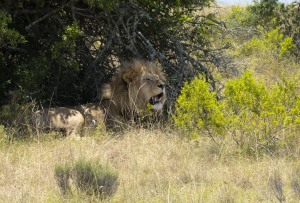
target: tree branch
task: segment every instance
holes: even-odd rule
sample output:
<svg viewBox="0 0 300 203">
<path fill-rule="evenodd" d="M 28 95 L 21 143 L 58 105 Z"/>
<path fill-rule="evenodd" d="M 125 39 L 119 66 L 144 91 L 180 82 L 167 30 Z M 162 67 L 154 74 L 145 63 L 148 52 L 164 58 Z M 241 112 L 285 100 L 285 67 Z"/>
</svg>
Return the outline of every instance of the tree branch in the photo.
<svg viewBox="0 0 300 203">
<path fill-rule="evenodd" d="M 64 8 L 65 7 L 69 5 L 69 2 L 63 5 L 59 8 L 53 10 L 47 14 L 31 23 L 32 24 L 27 25 L 25 28 L 27 31 L 40 22 L 44 20 L 53 14 L 58 12 Z"/>
</svg>

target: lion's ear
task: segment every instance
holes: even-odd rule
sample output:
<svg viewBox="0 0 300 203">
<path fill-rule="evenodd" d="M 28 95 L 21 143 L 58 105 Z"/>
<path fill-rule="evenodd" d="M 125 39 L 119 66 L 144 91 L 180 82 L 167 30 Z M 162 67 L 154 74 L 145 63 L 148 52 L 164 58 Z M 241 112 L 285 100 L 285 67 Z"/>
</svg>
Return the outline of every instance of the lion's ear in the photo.
<svg viewBox="0 0 300 203">
<path fill-rule="evenodd" d="M 133 81 L 132 74 L 129 72 L 125 72 L 123 75 L 123 80 L 128 84 L 129 84 Z"/>
</svg>

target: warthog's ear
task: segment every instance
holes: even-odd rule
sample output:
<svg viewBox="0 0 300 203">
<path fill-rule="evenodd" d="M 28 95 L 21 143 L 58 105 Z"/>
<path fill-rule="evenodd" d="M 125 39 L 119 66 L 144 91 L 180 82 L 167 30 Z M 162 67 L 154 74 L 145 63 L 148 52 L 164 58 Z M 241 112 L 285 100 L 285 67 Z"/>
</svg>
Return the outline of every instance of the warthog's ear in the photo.
<svg viewBox="0 0 300 203">
<path fill-rule="evenodd" d="M 135 78 L 137 74 L 133 71 L 128 71 L 122 74 L 124 75 L 122 77 L 124 81 L 128 84 L 130 84 Z"/>
</svg>

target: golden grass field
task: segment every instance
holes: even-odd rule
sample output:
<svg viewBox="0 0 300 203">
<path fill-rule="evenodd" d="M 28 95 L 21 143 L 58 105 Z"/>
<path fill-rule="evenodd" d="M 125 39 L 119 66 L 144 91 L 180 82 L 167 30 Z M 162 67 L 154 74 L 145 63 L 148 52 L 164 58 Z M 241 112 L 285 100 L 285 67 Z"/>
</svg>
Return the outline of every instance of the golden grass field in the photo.
<svg viewBox="0 0 300 203">
<path fill-rule="evenodd" d="M 118 202 L 122 203 L 143 202 L 185 202 L 189 203 L 210 202 L 300 202 L 300 147 L 275 154 L 268 153 L 257 156 L 247 156 L 233 143 L 225 140 L 224 145 L 218 146 L 209 138 L 202 136 L 196 139 L 186 139 L 173 129 L 160 130 L 153 127 L 149 129 L 138 128 L 115 134 L 103 133 L 83 137 L 77 140 L 58 136 L 46 135 L 40 139 L 34 138 L 23 141 L 1 142 L 3 135 L 0 130 L 0 203 L 27 202 L 101 202 L 95 197 L 77 193 L 70 195 L 63 195 L 55 179 L 55 165 L 70 162 L 74 162 L 80 158 L 88 160 L 99 160 L 104 164 L 109 166 L 117 172 L 119 185 L 115 194 L 110 198 L 102 200 L 105 202 Z M 290 76 L 299 71 L 299 65 L 288 59 L 280 60 L 264 53 L 257 53 L 257 56 L 245 57 L 238 55 L 235 59 L 238 67 L 242 67 L 246 70 L 254 70 L 255 76 L 271 86 L 283 72 Z M 224 16 L 230 8 L 226 8 L 225 13 L 219 13 Z M 295 143 L 299 143 L 299 139 L 295 139 Z"/>
<path fill-rule="evenodd" d="M 118 135 L 111 135 L 95 138 L 90 136 L 76 140 L 67 138 L 45 139 L 7 144 L 2 144 L 0 151 L 1 166 L 0 171 L 0 202 L 97 202 L 101 200 L 79 194 L 71 196 L 63 196 L 56 182 L 54 175 L 55 164 L 73 161 L 82 158 L 93 160 L 99 159 L 104 164 L 111 166 L 118 174 L 119 186 L 115 195 L 103 202 L 276 202 L 278 197 L 287 202 L 300 202 L 300 187 L 296 190 L 300 180 L 300 160 L 283 157 L 264 156 L 257 159 L 238 155 L 233 147 L 228 145 L 225 147 L 219 148 L 208 139 L 202 137 L 195 140 L 185 140 L 175 133 L 162 132 L 158 130 L 137 129 Z"/>
</svg>

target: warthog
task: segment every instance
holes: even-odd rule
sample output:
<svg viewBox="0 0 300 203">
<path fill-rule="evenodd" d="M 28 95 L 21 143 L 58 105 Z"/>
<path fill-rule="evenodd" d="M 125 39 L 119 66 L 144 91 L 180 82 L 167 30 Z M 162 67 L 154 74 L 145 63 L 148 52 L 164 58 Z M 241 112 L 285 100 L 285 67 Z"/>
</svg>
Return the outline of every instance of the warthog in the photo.
<svg viewBox="0 0 300 203">
<path fill-rule="evenodd" d="M 39 131 L 48 129 L 49 130 L 63 130 L 65 131 L 67 136 L 75 136 L 76 134 L 83 125 L 84 123 L 84 118 L 82 114 L 78 111 L 76 110 L 63 107 L 60 107 L 56 108 L 47 108 L 40 110 L 34 112 L 32 117 L 33 119 L 33 124 L 39 134 Z"/>
<path fill-rule="evenodd" d="M 85 121 L 85 126 L 88 127 L 93 128 L 97 126 L 98 124 L 102 124 L 104 127 L 103 121 L 104 123 L 104 113 L 102 109 L 101 108 L 100 103 L 86 103 L 88 104 L 79 105 L 74 107 L 74 109 L 78 110 L 84 117 Z"/>
</svg>

